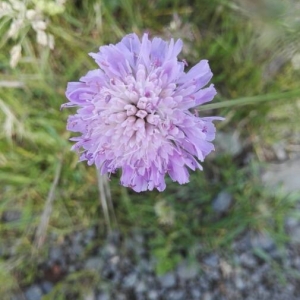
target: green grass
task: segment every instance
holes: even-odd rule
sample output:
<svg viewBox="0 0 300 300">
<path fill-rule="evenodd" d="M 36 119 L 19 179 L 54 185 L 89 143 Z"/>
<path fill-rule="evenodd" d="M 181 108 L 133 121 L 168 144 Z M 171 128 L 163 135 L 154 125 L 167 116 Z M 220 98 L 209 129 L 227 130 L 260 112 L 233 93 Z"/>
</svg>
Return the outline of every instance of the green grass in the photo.
<svg viewBox="0 0 300 300">
<path fill-rule="evenodd" d="M 227 121 L 216 125 L 221 130 L 232 132 L 238 129 L 242 139 L 250 143 L 255 155 L 265 146 L 280 141 L 292 141 L 299 127 L 299 70 L 294 70 L 284 49 L 291 47 L 293 30 L 283 24 L 287 20 L 282 18 L 282 30 L 289 30 L 289 36 L 282 35 L 268 43 L 261 44 L 253 16 L 241 13 L 233 1 L 173 1 L 169 0 L 151 1 L 67 1 L 65 12 L 49 17 L 48 31 L 55 36 L 55 47 L 52 51 L 37 44 L 33 30 L 27 27 L 22 38 L 23 56 L 15 70 L 9 67 L 9 51 L 18 41 L 7 38 L 8 18 L 0 20 L 0 81 L 16 81 L 24 84 L 23 88 L 0 88 L 0 219 L 7 211 L 14 210 L 20 211 L 20 219 L 8 223 L 0 222 L 0 245 L 14 247 L 14 255 L 0 254 L 1 269 L 0 278 L 5 278 L 5 289 L 0 291 L 6 295 L 32 282 L 37 274 L 37 265 L 32 263 L 41 261 L 46 254 L 47 242 L 37 253 L 34 238 L 56 173 L 57 165 L 61 163 L 61 170 L 54 193 L 54 201 L 46 234 L 55 233 L 60 236 L 97 224 L 105 235 L 106 227 L 101 209 L 95 169 L 77 161 L 77 156 L 68 150 L 72 145 L 68 140 L 70 133 L 65 130 L 66 120 L 72 109 L 60 111 L 60 105 L 66 102 L 64 94 L 67 82 L 77 80 L 96 65 L 87 53 L 96 51 L 100 45 L 117 42 L 124 34 L 134 31 L 139 34 L 148 31 L 154 36 L 183 38 L 185 45 L 183 57 L 192 65 L 204 58 L 209 59 L 214 75 L 213 81 L 218 89 L 218 95 L 214 103 L 204 109 L 214 110 L 199 112 L 225 116 Z M 293 210 L 295 200 L 284 195 L 271 195 L 260 183 L 258 171 L 262 158 L 254 155 L 250 164 L 241 168 L 234 157 L 218 153 L 216 148 L 216 155 L 204 163 L 204 171 L 192 174 L 190 183 L 181 187 L 169 181 L 164 193 L 152 192 L 136 194 L 118 184 L 119 173 L 111 178 L 112 197 L 118 225 L 114 224 L 125 234 L 135 227 L 147 229 L 153 233 L 152 251 L 163 264 L 158 264 L 158 272 L 162 273 L 174 267 L 181 258 L 181 250 L 199 241 L 204 245 L 204 252 L 214 249 L 226 249 L 232 240 L 246 229 L 268 230 L 278 243 L 287 242 L 283 228 L 285 216 Z M 234 203 L 230 211 L 220 219 L 216 219 L 211 207 L 212 199 L 223 189 L 233 194 Z M 266 76 L 266 71 L 275 58 L 282 55 L 286 63 L 271 76 Z M 72 281 L 86 275 L 82 273 L 73 275 L 56 287 L 53 293 L 64 293 Z M 176 214 L 172 224 L 163 224 L 163 213 Z M 164 203 L 166 210 L 159 216 L 155 210 L 156 203 Z M 259 16 L 265 27 L 276 26 L 270 21 Z M 281 52 L 272 51 L 279 42 Z M 92 283 L 99 280 L 91 273 Z"/>
</svg>

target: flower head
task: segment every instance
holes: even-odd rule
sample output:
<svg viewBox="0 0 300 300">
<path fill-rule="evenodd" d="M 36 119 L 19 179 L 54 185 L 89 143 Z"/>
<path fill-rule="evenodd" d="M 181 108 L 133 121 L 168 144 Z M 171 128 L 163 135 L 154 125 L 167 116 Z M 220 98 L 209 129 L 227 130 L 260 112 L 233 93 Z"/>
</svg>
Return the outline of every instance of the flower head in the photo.
<svg viewBox="0 0 300 300">
<path fill-rule="evenodd" d="M 76 142 L 72 149 L 81 152 L 80 161 L 86 161 L 90 165 L 95 164 L 102 174 L 113 173 L 118 169 L 122 169 L 121 184 L 138 192 L 156 188 L 160 191 L 164 190 L 166 186 L 164 178 L 168 173 L 173 181 L 183 184 L 189 182 L 189 174 L 188 170 L 203 169 L 199 163 L 215 148 L 211 142 L 215 136 L 215 127 L 211 121 L 222 118 L 214 117 L 200 118 L 190 110 L 195 107 L 212 100 L 216 93 L 213 85 L 205 87 L 213 76 L 206 59 L 201 61 L 186 73 L 184 71 L 186 61 L 178 61 L 177 56 L 182 48 L 182 40 L 167 42 L 159 38 L 155 38 L 151 41 L 145 33 L 141 41 L 136 34 L 128 34 L 118 44 L 100 47 L 99 52 L 90 54 L 95 60 L 99 67 L 95 70 L 89 72 L 77 82 L 70 82 L 67 88 L 66 95 L 70 102 L 66 103 L 63 107 L 79 106 L 76 114 L 69 117 L 67 129 L 76 132 L 80 132 L 81 136 L 70 139 Z"/>
</svg>

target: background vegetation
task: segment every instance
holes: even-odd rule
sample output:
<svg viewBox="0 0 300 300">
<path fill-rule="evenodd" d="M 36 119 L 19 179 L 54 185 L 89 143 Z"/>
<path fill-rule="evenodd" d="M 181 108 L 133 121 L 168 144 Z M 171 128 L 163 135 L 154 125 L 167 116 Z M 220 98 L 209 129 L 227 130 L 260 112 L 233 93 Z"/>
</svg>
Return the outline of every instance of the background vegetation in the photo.
<svg viewBox="0 0 300 300">
<path fill-rule="evenodd" d="M 110 210 L 110 226 L 119 230 L 125 235 L 135 227 L 151 233 L 153 254 L 158 258 L 157 272 L 162 273 L 172 268 L 185 256 L 193 257 L 193 245 L 201 241 L 204 253 L 216 248 L 226 252 L 231 241 L 246 230 L 267 231 L 279 244 L 286 242 L 284 227 L 285 217 L 293 212 L 297 197 L 280 192 L 272 193 L 261 184 L 261 171 L 264 164 L 278 159 L 273 146 L 283 142 L 288 157 L 295 155 L 295 148 L 287 146 L 299 144 L 299 81 L 300 77 L 299 18 L 299 5 L 295 1 L 263 0 L 259 1 L 193 0 L 176 1 L 172 0 L 129 0 L 53 1 L 23 0 L 27 10 L 37 10 L 40 17 L 23 19 L 18 33 L 10 34 L 11 24 L 22 15 L 16 1 L 3 1 L 13 8 L 10 14 L 5 6 L 0 13 L 0 200 L 0 293 L 5 295 L 34 281 L 38 274 L 38 265 L 46 255 L 49 246 L 48 237 L 53 234 L 59 239 L 70 233 L 96 225 L 98 229 L 97 243 L 101 244 L 108 230 L 99 200 L 98 178 L 95 169 L 77 161 L 77 156 L 70 151 L 69 133 L 65 128 L 70 109 L 60 111 L 60 106 L 67 101 L 64 94 L 68 82 L 77 80 L 96 65 L 87 53 L 96 51 L 100 45 L 118 42 L 126 33 L 135 32 L 140 35 L 146 30 L 153 36 L 182 38 L 185 44 L 182 56 L 191 66 L 203 58 L 209 59 L 214 75 L 213 81 L 218 91 L 214 106 L 207 106 L 200 114 L 225 116 L 227 121 L 217 124 L 219 130 L 227 138 L 216 145 L 216 152 L 204 163 L 204 171 L 192 174 L 190 183 L 183 186 L 168 182 L 166 191 L 137 194 L 119 185 L 119 173 L 112 177 L 110 183 L 114 213 Z M 213 210 L 212 201 L 222 190 L 231 193 L 233 200 L 230 210 L 220 217 Z M 237 152 L 232 152 L 226 145 L 236 135 L 240 145 Z M 17 53 L 11 51 L 15 45 L 21 46 L 21 55 Z M 39 20 L 46 21 L 46 26 L 34 24 Z"/>
</svg>

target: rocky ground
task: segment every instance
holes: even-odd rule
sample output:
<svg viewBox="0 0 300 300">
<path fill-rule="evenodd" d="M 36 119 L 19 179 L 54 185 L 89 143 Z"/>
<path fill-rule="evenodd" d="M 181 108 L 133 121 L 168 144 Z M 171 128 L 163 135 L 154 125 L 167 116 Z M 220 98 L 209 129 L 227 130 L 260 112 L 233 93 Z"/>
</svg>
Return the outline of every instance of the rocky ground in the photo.
<svg viewBox="0 0 300 300">
<path fill-rule="evenodd" d="M 87 288 L 83 296 L 70 293 L 68 299 L 99 300 L 238 300 L 295 300 L 300 299 L 300 221 L 288 216 L 285 223 L 285 230 L 291 241 L 282 247 L 276 246 L 269 234 L 246 231 L 233 242 L 230 250 L 213 252 L 205 255 L 201 252 L 201 243 L 195 247 L 195 259 L 191 261 L 183 260 L 174 270 L 158 276 L 155 271 L 157 262 L 150 252 L 151 235 L 134 229 L 125 239 L 118 231 L 112 231 L 101 245 L 90 247 L 96 244 L 98 234 L 96 228 L 91 228 L 83 232 L 77 232 L 61 240 L 54 237 L 49 237 L 48 242 L 51 246 L 46 259 L 39 264 L 40 274 L 33 285 L 24 287 L 9 300 L 40 300 L 45 295 L 52 294 L 60 283 L 71 275 L 87 271 L 98 275 L 100 282 L 96 288 Z M 287 191 L 298 191 L 297 176 L 300 159 L 291 168 L 282 167 L 289 175 L 295 185 L 291 187 L 291 180 L 282 180 L 288 177 L 282 175 L 283 171 L 277 169 L 282 166 L 276 166 L 276 170 L 268 169 L 263 177 L 267 184 L 273 185 L 277 181 L 283 183 Z M 212 207 L 215 212 L 220 215 L 228 210 L 232 203 L 232 196 L 226 192 L 221 192 L 212 202 Z M 19 217 L 7 215 L 6 223 Z M 86 282 L 79 280 L 81 291 Z M 55 295 L 52 299 L 58 299 Z"/>
<path fill-rule="evenodd" d="M 200 249 L 196 260 L 191 263 L 184 261 L 179 264 L 175 270 L 159 276 L 155 274 L 155 259 L 148 253 L 150 237 L 138 231 L 133 231 L 125 240 L 116 230 L 109 234 L 104 245 L 95 249 L 86 258 L 85 254 L 88 246 L 96 235 L 96 229 L 92 228 L 84 232 L 75 233 L 51 248 L 48 254 L 48 258 L 40 265 L 42 275 L 35 284 L 24 288 L 23 292 L 15 295 L 11 300 L 37 300 L 42 299 L 43 295 L 51 292 L 60 281 L 68 275 L 81 270 L 91 270 L 100 275 L 101 283 L 96 290 L 88 290 L 83 300 L 140 300 L 144 299 L 153 300 L 161 299 L 172 300 L 231 300 L 235 299 L 256 300 L 293 300 L 300 299 L 300 273 L 296 270 L 300 270 L 300 223 L 294 219 L 289 218 L 286 222 L 287 233 L 292 237 L 291 242 L 283 249 L 279 249 L 268 235 L 246 232 L 237 240 L 233 244 L 229 254 L 215 252 L 202 256 Z M 72 295 L 69 299 L 79 299 L 78 296 Z"/>
</svg>

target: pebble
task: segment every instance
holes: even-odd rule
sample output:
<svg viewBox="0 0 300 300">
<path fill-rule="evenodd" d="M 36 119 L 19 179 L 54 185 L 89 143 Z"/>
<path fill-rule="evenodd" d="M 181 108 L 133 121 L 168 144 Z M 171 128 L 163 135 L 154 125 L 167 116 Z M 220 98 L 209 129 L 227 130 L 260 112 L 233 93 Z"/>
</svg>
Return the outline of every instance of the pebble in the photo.
<svg viewBox="0 0 300 300">
<path fill-rule="evenodd" d="M 174 274 L 169 272 L 169 273 L 166 274 L 160 277 L 159 280 L 161 284 L 162 287 L 165 288 L 171 288 L 175 286 L 176 284 L 176 278 Z"/>
<path fill-rule="evenodd" d="M 234 282 L 235 280 L 235 285 L 237 289 L 242 290 L 246 287 L 246 285 L 243 279 L 238 275 L 237 277 L 236 275 Z"/>
<path fill-rule="evenodd" d="M 51 249 L 50 247 L 49 256 L 50 260 L 54 261 L 61 260 L 64 255 L 63 250 L 61 247 L 52 247 Z"/>
<path fill-rule="evenodd" d="M 126 295 L 122 293 L 118 293 L 115 297 L 114 300 L 127 300 L 127 299 Z"/>
<path fill-rule="evenodd" d="M 282 163 L 278 164 L 268 164 L 265 168 L 265 170 L 262 175 L 262 181 L 273 190 L 276 191 L 280 185 L 280 189 L 288 193 L 295 192 L 299 192 L 300 190 L 299 178 L 300 170 L 300 157 L 292 160 L 288 160 Z"/>
<path fill-rule="evenodd" d="M 112 244 L 107 244 L 107 245 L 103 247 L 100 251 L 100 255 L 105 259 L 107 259 L 111 258 L 111 257 L 116 255 L 118 251 L 116 246 Z"/>
<path fill-rule="evenodd" d="M 297 226 L 296 226 L 291 230 L 290 235 L 291 243 L 295 244 L 296 245 L 300 245 L 300 225 L 299 225 Z"/>
<path fill-rule="evenodd" d="M 114 230 L 110 232 L 107 238 L 108 245 L 109 244 L 116 246 L 120 246 L 121 242 L 121 235 L 119 231 L 115 230 Z"/>
<path fill-rule="evenodd" d="M 183 290 L 175 290 L 171 291 L 167 296 L 166 299 L 169 300 L 186 300 L 185 294 Z"/>
<path fill-rule="evenodd" d="M 33 285 L 26 289 L 25 294 L 26 300 L 41 300 L 43 295 L 43 293 L 41 289 L 38 285 Z"/>
<path fill-rule="evenodd" d="M 235 134 L 218 131 L 216 135 L 215 141 L 216 147 L 217 147 L 219 152 L 221 151 L 227 154 L 234 156 L 238 154 L 242 151 L 242 145 L 240 140 L 238 134 L 235 133 Z"/>
<path fill-rule="evenodd" d="M 84 249 L 83 246 L 77 243 L 75 244 L 70 248 L 70 252 L 76 256 L 74 257 L 79 256 L 82 254 L 83 254 Z"/>
<path fill-rule="evenodd" d="M 133 288 L 135 285 L 137 281 L 137 275 L 136 273 L 132 273 L 128 275 L 123 278 L 123 286 L 127 288 Z"/>
<path fill-rule="evenodd" d="M 252 269 L 256 267 L 257 266 L 257 262 L 253 255 L 252 255 L 248 253 L 242 253 L 239 258 L 239 261 L 241 265 L 246 267 L 248 268 L 252 268 Z"/>
<path fill-rule="evenodd" d="M 214 254 L 211 254 L 211 255 L 204 257 L 203 262 L 206 265 L 210 267 L 215 268 L 217 267 L 219 263 L 219 259 L 218 255 Z"/>
<path fill-rule="evenodd" d="M 42 281 L 40 285 L 42 290 L 44 294 L 46 294 L 50 293 L 51 289 L 52 291 L 53 285 L 51 282 L 47 281 Z"/>
<path fill-rule="evenodd" d="M 213 299 L 213 295 L 211 293 L 207 292 L 203 295 L 203 300 L 212 300 Z"/>
<path fill-rule="evenodd" d="M 251 244 L 253 248 L 260 248 L 267 251 L 272 249 L 275 245 L 273 240 L 269 235 L 269 234 L 262 232 L 258 232 L 260 233 L 256 233 L 251 236 Z"/>
<path fill-rule="evenodd" d="M 95 298 L 98 300 L 111 300 L 110 294 L 107 292 L 102 292 Z"/>
<path fill-rule="evenodd" d="M 213 199 L 212 206 L 213 210 L 217 213 L 220 214 L 224 213 L 228 211 L 232 203 L 233 199 L 231 194 L 225 191 L 221 191 L 223 192 L 220 192 L 214 200 Z"/>
<path fill-rule="evenodd" d="M 219 252 L 212 252 L 200 259 L 200 269 L 197 260 L 192 265 L 185 260 L 180 263 L 175 270 L 159 276 L 155 275 L 155 258 L 150 255 L 147 239 L 139 237 L 140 232 L 130 239 L 133 251 L 129 253 L 124 246 L 126 244 L 116 232 L 105 242 L 100 251 L 95 250 L 93 255 L 84 259 L 84 255 L 88 254 L 85 247 L 75 235 L 64 241 L 61 245 L 50 248 L 48 260 L 52 261 L 60 259 L 66 262 L 67 275 L 83 269 L 96 271 L 101 279 L 101 291 L 96 288 L 95 294 L 91 290 L 85 296 L 87 300 L 125 300 L 129 299 L 142 300 L 218 300 L 241 299 L 255 300 L 260 299 L 285 300 L 296 300 L 300 299 L 299 281 L 292 278 L 286 286 L 282 285 L 274 274 L 269 261 L 257 258 L 255 248 L 259 248 L 272 258 L 273 253 L 276 248 L 274 242 L 267 234 L 255 233 L 248 234 L 247 232 L 234 242 L 230 258 L 224 256 Z M 282 268 L 282 272 L 288 269 L 300 270 L 299 246 L 291 244 L 289 250 L 276 261 Z M 27 300 L 37 300 L 42 299 L 42 295 L 50 293 L 55 285 L 51 282 L 43 278 L 39 283 L 26 288 L 23 292 Z M 140 258 L 135 254 L 140 251 L 148 252 L 148 258 L 144 257 Z M 299 226 L 297 222 L 290 222 L 290 232 Z M 71 251 L 81 253 L 79 257 L 70 259 Z M 17 295 L 12 300 L 22 300 Z M 87 233 L 81 232 L 82 240 Z M 47 260 L 44 265 L 49 268 Z M 201 255 L 201 248 L 199 248 L 199 255 Z M 71 249 L 74 245 L 76 249 Z M 138 252 L 136 248 L 141 248 Z"/>
<path fill-rule="evenodd" d="M 2 215 L 2 221 L 5 222 L 14 222 L 19 220 L 21 216 L 21 212 L 18 210 L 6 210 L 8 211 L 4 211 Z"/>
<path fill-rule="evenodd" d="M 200 289 L 195 287 L 196 288 L 192 288 L 190 291 L 191 294 L 194 300 L 200 300 L 201 298 L 202 293 L 201 293 Z"/>
<path fill-rule="evenodd" d="M 150 262 L 147 260 L 143 258 L 141 258 L 138 265 L 136 267 L 137 271 L 141 273 L 152 273 L 154 269 L 154 265 L 155 263 L 150 261 Z"/>
<path fill-rule="evenodd" d="M 149 300 L 158 300 L 159 298 L 159 292 L 156 290 L 149 290 L 147 294 Z"/>
<path fill-rule="evenodd" d="M 85 269 L 92 270 L 100 271 L 101 267 L 102 269 L 103 264 L 103 260 L 99 257 L 91 257 L 87 259 L 84 266 Z"/>
<path fill-rule="evenodd" d="M 218 281 L 220 277 L 220 273 L 218 269 L 214 269 L 206 271 L 206 275 L 209 281 Z"/>
<path fill-rule="evenodd" d="M 84 295 L 83 300 L 95 300 L 95 297 L 93 293 L 88 294 Z"/>
<path fill-rule="evenodd" d="M 180 278 L 180 279 L 184 280 L 188 280 L 193 279 L 197 276 L 199 271 L 197 266 L 195 265 L 190 265 L 186 263 L 188 262 L 184 262 L 180 264 L 177 270 L 177 273 Z"/>
<path fill-rule="evenodd" d="M 137 294 L 142 293 L 144 293 L 147 289 L 147 287 L 144 281 L 143 280 L 139 280 L 139 282 L 138 280 L 135 286 L 135 290 Z"/>
</svg>

